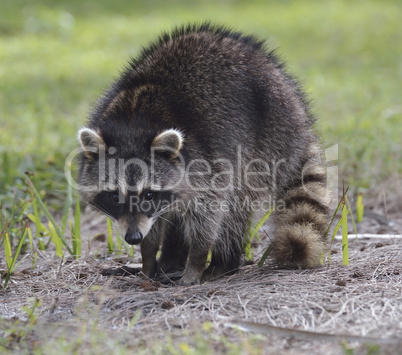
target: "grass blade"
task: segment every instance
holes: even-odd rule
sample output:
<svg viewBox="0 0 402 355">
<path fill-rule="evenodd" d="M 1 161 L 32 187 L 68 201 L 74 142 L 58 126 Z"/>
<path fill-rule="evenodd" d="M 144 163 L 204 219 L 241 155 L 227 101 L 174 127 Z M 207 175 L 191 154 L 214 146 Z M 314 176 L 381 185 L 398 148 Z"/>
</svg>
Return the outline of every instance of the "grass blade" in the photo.
<svg viewBox="0 0 402 355">
<path fill-rule="evenodd" d="M 132 245 L 128 245 L 128 242 L 127 244 L 122 236 L 120 236 L 118 228 L 115 228 L 115 232 L 117 237 L 117 249 L 121 255 L 123 251 L 123 247 L 131 258 L 135 257 L 134 256 L 134 246 Z"/>
<path fill-rule="evenodd" d="M 246 260 L 249 261 L 253 259 L 254 248 L 251 247 L 251 242 L 248 242 L 245 247 L 245 252 Z"/>
<path fill-rule="evenodd" d="M 28 234 L 30 246 L 32 253 L 32 266 L 33 270 L 36 264 L 37 258 L 37 252 L 38 251 L 34 250 L 34 247 L 32 235 L 32 231 L 30 227 L 28 227 Z"/>
<path fill-rule="evenodd" d="M 0 246 L 1 246 L 5 239 L 5 237 L 3 239 L 3 236 L 5 236 L 7 228 L 9 223 L 9 220 L 5 220 L 1 222 L 2 224 L 0 234 Z M 1 213 L 0 215 L 1 217 Z"/>
<path fill-rule="evenodd" d="M 72 190 L 70 186 L 68 186 L 66 199 L 65 203 L 63 207 L 62 220 L 61 218 L 62 224 L 62 234 L 65 235 L 65 231 L 67 226 L 67 222 L 70 208 L 71 208 L 73 202 L 72 191 Z"/>
<path fill-rule="evenodd" d="M 10 242 L 8 233 L 5 233 L 4 244 L 4 248 L 6 263 L 8 271 L 9 270 L 11 266 L 12 262 L 12 255 L 11 244 Z"/>
<path fill-rule="evenodd" d="M 56 250 L 56 254 L 58 257 L 62 257 L 63 256 L 62 245 L 62 241 L 59 236 L 52 222 L 48 221 L 49 232 L 51 236 L 51 239 L 55 245 Z M 69 254 L 73 255 L 72 253 Z"/>
<path fill-rule="evenodd" d="M 350 203 L 347 196 L 345 196 L 345 198 L 349 214 L 350 214 L 354 230 L 356 236 L 357 238 L 357 229 L 354 218 Z"/>
<path fill-rule="evenodd" d="M 38 238 L 38 243 L 40 251 L 41 250 L 45 250 L 45 246 L 43 241 L 42 234 L 44 230 L 44 227 L 40 220 L 40 218 L 39 211 L 38 211 L 36 199 L 33 199 L 32 204 L 33 202 L 34 221 Z"/>
<path fill-rule="evenodd" d="M 118 228 L 115 228 L 115 230 L 117 237 L 117 248 L 121 253 L 122 251 L 122 239 L 119 233 Z"/>
<path fill-rule="evenodd" d="M 356 203 L 356 222 L 358 223 L 362 222 L 364 213 L 363 195 L 362 193 L 359 193 Z"/>
<path fill-rule="evenodd" d="M 330 264 L 331 254 L 333 242 L 338 231 L 342 223 L 342 216 L 337 223 L 337 224 L 334 229 L 331 240 L 330 248 L 329 249 L 328 260 L 328 264 Z"/>
<path fill-rule="evenodd" d="M 120 235 L 118 229 L 115 229 L 115 230 L 117 237 L 117 249 L 122 255 L 123 250 L 123 246 L 129 256 L 133 258 L 134 256 L 134 246 L 132 245 L 128 245 L 125 241 Z"/>
<path fill-rule="evenodd" d="M 46 206 L 40 196 L 40 195 L 31 181 L 28 176 L 27 179 L 28 184 L 32 190 L 34 199 L 36 199 L 39 206 L 49 221 L 49 226 L 52 225 L 52 228 L 53 232 L 57 234 L 58 238 L 64 245 L 67 249 L 71 256 L 72 254 L 73 256 L 73 251 L 72 251 L 60 230 L 57 225 L 54 219 L 48 210 Z"/>
<path fill-rule="evenodd" d="M 116 233 L 117 241 L 117 249 L 114 249 L 113 236 L 113 222 L 108 217 L 107 220 L 108 242 L 108 248 L 111 253 L 117 251 L 115 250 L 119 251 L 119 254 L 122 254 L 123 246 L 127 253 L 130 257 L 134 257 L 134 246 L 132 245 L 128 245 L 120 235 L 118 229 L 114 227 L 114 232 Z"/>
<path fill-rule="evenodd" d="M 325 240 L 327 239 L 328 235 L 334 220 L 342 203 L 342 202 L 345 198 L 347 192 L 349 188 L 348 186 L 345 191 L 344 190 L 343 195 L 340 201 L 337 206 L 337 207 L 333 215 L 326 231 L 324 235 L 325 236 Z"/>
<path fill-rule="evenodd" d="M 260 260 L 258 264 L 258 267 L 262 267 L 266 259 L 270 253 L 271 251 L 271 247 L 269 246 L 264 253 Z"/>
<path fill-rule="evenodd" d="M 253 256 L 253 249 L 251 246 L 251 242 L 258 234 L 258 232 L 262 227 L 274 210 L 274 208 L 272 208 L 267 211 L 264 214 L 260 219 L 254 226 L 254 227 L 249 230 L 248 235 L 248 239 L 246 244 L 245 247 L 246 260 L 252 260 Z M 258 265 L 263 264 L 269 253 L 268 248 L 265 252 Z M 264 257 L 265 254 L 265 259 Z"/>
<path fill-rule="evenodd" d="M 7 263 L 8 270 L 5 281 L 4 285 L 4 289 L 6 289 L 12 273 L 17 259 L 19 255 L 24 241 L 27 233 L 28 227 L 26 227 L 24 232 L 20 239 L 16 249 L 13 257 L 12 258 L 11 263 Z M 8 240 L 8 235 L 6 232 L 6 240 L 8 241 L 8 245 L 10 248 L 9 238 Z M 8 252 L 10 257 L 11 255 L 11 247 Z"/>
<path fill-rule="evenodd" d="M 81 254 L 81 234 L 80 213 L 80 209 L 79 198 L 77 197 L 76 201 L 76 205 L 74 219 L 74 228 L 72 231 L 72 237 L 73 247 L 74 257 L 77 258 L 82 255 Z"/>
<path fill-rule="evenodd" d="M 113 240 L 113 235 L 112 222 L 110 218 L 107 218 L 107 237 L 108 249 L 110 253 L 112 253 L 114 249 Z"/>
<path fill-rule="evenodd" d="M 274 210 L 274 208 L 270 208 L 272 209 L 269 209 L 249 232 L 249 240 L 252 241 L 255 236 L 261 228 L 272 213 Z"/>
<path fill-rule="evenodd" d="M 348 236 L 347 221 L 348 209 L 346 205 L 347 204 L 343 204 L 342 209 L 342 247 L 343 261 L 343 265 L 349 265 L 348 242 Z"/>
</svg>

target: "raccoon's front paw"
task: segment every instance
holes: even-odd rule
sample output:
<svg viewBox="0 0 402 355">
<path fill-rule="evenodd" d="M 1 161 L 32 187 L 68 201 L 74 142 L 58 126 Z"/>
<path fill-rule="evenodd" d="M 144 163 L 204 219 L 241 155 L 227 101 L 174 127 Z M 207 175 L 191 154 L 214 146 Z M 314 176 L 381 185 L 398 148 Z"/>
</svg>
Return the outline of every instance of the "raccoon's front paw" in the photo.
<svg viewBox="0 0 402 355">
<path fill-rule="evenodd" d="M 185 272 L 183 276 L 177 283 L 178 285 L 185 286 L 197 285 L 201 283 L 201 278 L 202 274 L 195 272 Z"/>
<path fill-rule="evenodd" d="M 190 280 L 182 278 L 176 282 L 176 285 L 181 286 L 187 286 L 198 285 L 200 284 L 200 280 L 198 279 L 194 279 Z"/>
<path fill-rule="evenodd" d="M 182 278 L 183 274 L 183 272 L 177 271 L 178 272 L 164 273 L 158 273 L 156 277 L 154 279 L 158 281 L 162 284 L 171 285 L 177 285 Z"/>
<path fill-rule="evenodd" d="M 159 269 L 158 262 L 155 260 L 154 260 L 150 262 L 145 262 L 144 260 L 143 265 L 141 271 L 142 275 L 144 275 L 149 278 L 154 278 L 157 274 Z"/>
</svg>

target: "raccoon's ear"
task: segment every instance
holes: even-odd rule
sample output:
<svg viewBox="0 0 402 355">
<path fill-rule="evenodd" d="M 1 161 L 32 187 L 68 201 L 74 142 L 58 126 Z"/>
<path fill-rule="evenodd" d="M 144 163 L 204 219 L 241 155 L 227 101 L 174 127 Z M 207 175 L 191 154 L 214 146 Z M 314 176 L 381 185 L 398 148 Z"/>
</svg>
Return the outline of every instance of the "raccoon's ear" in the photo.
<svg viewBox="0 0 402 355">
<path fill-rule="evenodd" d="M 105 144 L 103 139 L 100 134 L 92 129 L 86 127 L 81 129 L 78 132 L 78 138 L 82 148 L 84 149 L 86 155 L 89 157 L 99 154 L 99 151 L 100 147 L 105 147 Z"/>
<path fill-rule="evenodd" d="M 151 148 L 155 150 L 156 152 L 168 155 L 171 159 L 177 156 L 179 152 L 182 147 L 184 138 L 183 133 L 176 129 L 169 129 L 162 132 L 155 137 L 152 143 Z"/>
</svg>

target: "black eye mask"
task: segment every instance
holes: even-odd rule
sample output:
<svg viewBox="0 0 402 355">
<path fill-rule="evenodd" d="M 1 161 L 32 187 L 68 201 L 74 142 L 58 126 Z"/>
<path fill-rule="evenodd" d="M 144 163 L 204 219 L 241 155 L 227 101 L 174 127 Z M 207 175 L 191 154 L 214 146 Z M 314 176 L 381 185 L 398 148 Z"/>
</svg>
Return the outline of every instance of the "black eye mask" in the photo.
<svg viewBox="0 0 402 355">
<path fill-rule="evenodd" d="M 118 191 L 101 191 L 94 199 L 91 203 L 94 207 L 100 210 L 112 218 L 117 220 L 124 215 L 125 209 L 125 200 L 123 200 Z M 118 202 L 120 198 L 121 202 Z"/>
<path fill-rule="evenodd" d="M 174 195 L 171 191 L 160 191 L 144 190 L 139 197 L 134 195 L 129 197 L 128 202 L 129 207 L 130 211 L 144 214 L 148 217 L 152 217 L 160 213 L 164 210 L 168 208 L 176 199 Z"/>
<path fill-rule="evenodd" d="M 157 191 L 145 190 L 140 196 L 134 195 L 130 195 L 128 198 L 124 199 L 124 195 L 119 194 L 119 191 L 101 191 L 94 199 L 91 203 L 91 205 L 103 212 L 113 219 L 117 220 L 126 214 L 137 213 L 141 213 L 150 218 L 160 213 L 174 202 L 176 198 L 171 191 Z"/>
</svg>

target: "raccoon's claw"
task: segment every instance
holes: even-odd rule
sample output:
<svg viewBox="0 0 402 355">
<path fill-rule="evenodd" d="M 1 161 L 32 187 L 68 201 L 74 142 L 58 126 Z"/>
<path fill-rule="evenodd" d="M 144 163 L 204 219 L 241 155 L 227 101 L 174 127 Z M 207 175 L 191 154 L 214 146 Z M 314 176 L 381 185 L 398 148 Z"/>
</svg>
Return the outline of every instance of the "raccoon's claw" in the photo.
<svg viewBox="0 0 402 355">
<path fill-rule="evenodd" d="M 196 279 L 192 280 L 185 280 L 183 276 L 181 279 L 176 282 L 176 285 L 181 286 L 187 286 L 198 285 L 200 284 L 200 280 Z"/>
<path fill-rule="evenodd" d="M 183 276 L 177 283 L 178 285 L 185 286 L 197 285 L 201 283 L 201 275 L 198 275 L 200 274 L 194 272 L 190 273 L 191 272 L 185 272 Z"/>
<path fill-rule="evenodd" d="M 183 274 L 181 271 L 175 271 L 177 272 L 162 273 L 158 273 L 154 279 L 158 281 L 162 284 L 167 285 L 177 285 L 181 278 L 182 278 Z"/>
</svg>

